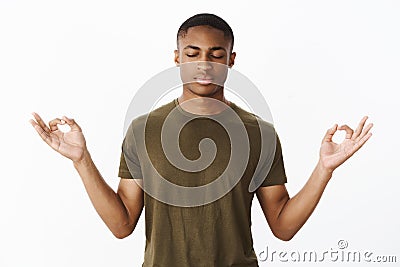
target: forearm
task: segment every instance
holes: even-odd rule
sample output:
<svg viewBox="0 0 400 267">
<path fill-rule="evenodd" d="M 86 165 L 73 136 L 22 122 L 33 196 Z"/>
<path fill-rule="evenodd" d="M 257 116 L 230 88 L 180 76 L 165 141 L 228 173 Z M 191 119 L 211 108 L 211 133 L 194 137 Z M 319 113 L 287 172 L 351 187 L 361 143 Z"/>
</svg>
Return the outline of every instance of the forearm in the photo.
<svg viewBox="0 0 400 267">
<path fill-rule="evenodd" d="M 309 218 L 317 205 L 331 177 L 332 173 L 327 171 L 318 163 L 304 187 L 293 197 L 288 200 L 283 207 L 278 217 L 278 224 L 285 240 L 289 240 L 296 234 Z"/>
<path fill-rule="evenodd" d="M 91 201 L 96 211 L 114 235 L 123 235 L 127 232 L 131 232 L 132 231 L 127 210 L 121 199 L 115 191 L 106 183 L 94 163 L 88 151 L 86 150 L 82 159 L 78 162 L 74 162 L 74 166 L 81 178 Z"/>
</svg>

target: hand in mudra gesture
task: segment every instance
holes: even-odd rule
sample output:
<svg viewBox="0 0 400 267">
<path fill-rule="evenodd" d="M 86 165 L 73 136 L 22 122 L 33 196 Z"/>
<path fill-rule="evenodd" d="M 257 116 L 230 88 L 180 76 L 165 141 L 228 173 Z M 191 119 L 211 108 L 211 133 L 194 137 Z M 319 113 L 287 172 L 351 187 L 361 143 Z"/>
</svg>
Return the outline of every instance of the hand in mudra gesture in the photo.
<svg viewBox="0 0 400 267">
<path fill-rule="evenodd" d="M 329 129 L 323 139 L 320 150 L 320 160 L 324 168 L 330 172 L 331 172 L 343 163 L 349 158 L 364 145 L 371 136 L 370 130 L 373 126 L 372 122 L 365 127 L 366 120 L 369 118 L 366 115 L 360 122 L 356 130 L 354 131 L 348 125 L 343 125 L 339 127 L 335 124 L 332 128 Z M 332 141 L 333 136 L 337 130 L 342 130 L 346 131 L 346 136 L 342 143 L 338 144 Z"/>
<path fill-rule="evenodd" d="M 86 149 L 86 142 L 84 136 L 80 127 L 73 119 L 68 118 L 64 116 L 60 119 L 58 118 L 51 120 L 47 126 L 41 118 L 37 113 L 32 113 L 35 119 L 36 120 L 31 119 L 30 122 L 40 136 L 49 146 L 62 155 L 70 159 L 75 162 L 81 160 Z M 58 125 L 64 125 L 67 124 L 71 129 L 67 132 L 63 132 L 58 129 Z"/>
</svg>

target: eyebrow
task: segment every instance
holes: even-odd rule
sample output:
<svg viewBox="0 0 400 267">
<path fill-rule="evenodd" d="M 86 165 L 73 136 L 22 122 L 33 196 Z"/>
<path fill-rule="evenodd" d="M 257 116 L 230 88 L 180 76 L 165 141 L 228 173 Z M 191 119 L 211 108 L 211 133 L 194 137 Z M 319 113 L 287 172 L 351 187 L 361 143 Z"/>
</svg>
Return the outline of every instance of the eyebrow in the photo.
<svg viewBox="0 0 400 267">
<path fill-rule="evenodd" d="M 225 48 L 220 46 L 215 46 L 217 47 L 213 47 L 209 48 L 209 50 L 214 51 L 218 50 L 222 50 L 226 51 L 226 49 Z M 187 49 L 201 50 L 200 49 L 200 48 L 196 46 L 190 45 L 189 45 L 185 47 L 184 50 Z"/>
</svg>

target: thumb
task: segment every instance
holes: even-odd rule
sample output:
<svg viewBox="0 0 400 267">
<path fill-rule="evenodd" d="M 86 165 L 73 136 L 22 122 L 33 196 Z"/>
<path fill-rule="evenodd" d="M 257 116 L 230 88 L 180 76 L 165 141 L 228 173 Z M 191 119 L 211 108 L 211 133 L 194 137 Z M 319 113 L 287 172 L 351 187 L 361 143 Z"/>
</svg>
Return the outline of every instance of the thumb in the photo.
<svg viewBox="0 0 400 267">
<path fill-rule="evenodd" d="M 332 138 L 336 131 L 337 131 L 338 126 L 339 125 L 335 124 L 334 125 L 332 128 L 328 129 L 322 141 L 322 143 L 327 142 L 332 142 Z"/>
</svg>

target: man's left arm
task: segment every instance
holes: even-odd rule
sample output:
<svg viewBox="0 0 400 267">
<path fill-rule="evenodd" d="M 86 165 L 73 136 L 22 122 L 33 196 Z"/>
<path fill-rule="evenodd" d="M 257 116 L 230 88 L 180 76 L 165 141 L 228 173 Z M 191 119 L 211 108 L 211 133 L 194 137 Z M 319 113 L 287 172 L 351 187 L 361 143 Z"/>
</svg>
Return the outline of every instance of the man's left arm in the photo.
<svg viewBox="0 0 400 267">
<path fill-rule="evenodd" d="M 333 171 L 342 164 L 364 145 L 366 141 L 373 135 L 369 132 L 373 125 L 372 123 L 365 126 L 366 121 L 369 117 L 364 117 L 359 124 L 355 132 L 348 125 L 343 125 L 339 127 L 335 124 L 332 128 L 328 130 L 322 141 L 319 160 L 315 168 L 310 177 L 304 186 L 294 197 L 290 198 L 286 189 L 285 185 L 276 185 L 258 188 L 256 194 L 268 223 L 274 235 L 278 238 L 286 241 L 291 239 L 300 229 L 311 215 L 319 201 L 323 193 L 325 188 L 332 176 Z M 346 131 L 346 135 L 345 140 L 338 145 L 331 140 L 337 130 L 342 130 Z"/>
</svg>

